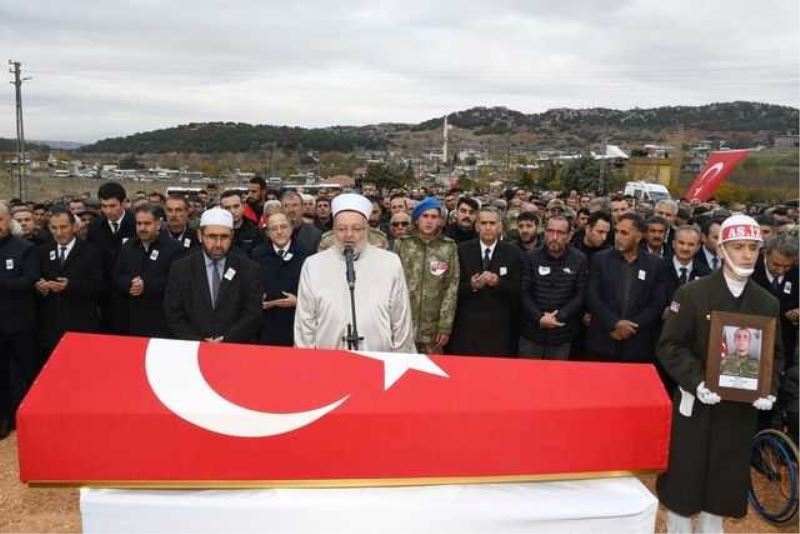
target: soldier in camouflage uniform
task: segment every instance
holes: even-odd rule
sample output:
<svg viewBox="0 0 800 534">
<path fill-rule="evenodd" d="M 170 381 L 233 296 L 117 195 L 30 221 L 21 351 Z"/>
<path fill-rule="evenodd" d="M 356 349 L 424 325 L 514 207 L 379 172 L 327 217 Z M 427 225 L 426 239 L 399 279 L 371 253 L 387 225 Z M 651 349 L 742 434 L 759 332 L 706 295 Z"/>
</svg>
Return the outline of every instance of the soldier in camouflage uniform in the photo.
<svg viewBox="0 0 800 534">
<path fill-rule="evenodd" d="M 413 324 L 417 349 L 420 353 L 431 354 L 441 353 L 449 340 L 455 316 L 457 292 L 459 280 L 459 268 L 457 246 L 454 240 L 441 234 L 442 219 L 441 204 L 438 199 L 431 197 L 425 199 L 416 206 L 412 214 L 414 229 L 409 235 L 401 236 L 395 241 L 394 248 L 401 260 L 410 294 Z"/>
</svg>

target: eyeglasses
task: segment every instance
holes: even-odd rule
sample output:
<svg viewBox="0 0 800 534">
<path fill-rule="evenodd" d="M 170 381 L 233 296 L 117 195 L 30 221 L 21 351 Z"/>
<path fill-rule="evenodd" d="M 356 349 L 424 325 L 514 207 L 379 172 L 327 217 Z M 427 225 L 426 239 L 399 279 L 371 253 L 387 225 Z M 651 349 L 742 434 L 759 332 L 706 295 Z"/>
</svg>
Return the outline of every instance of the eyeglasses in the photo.
<svg viewBox="0 0 800 534">
<path fill-rule="evenodd" d="M 409 226 L 410 223 L 405 221 L 400 221 L 402 222 L 391 222 L 391 226 L 395 227 L 396 226 L 400 226 L 404 227 Z"/>
</svg>

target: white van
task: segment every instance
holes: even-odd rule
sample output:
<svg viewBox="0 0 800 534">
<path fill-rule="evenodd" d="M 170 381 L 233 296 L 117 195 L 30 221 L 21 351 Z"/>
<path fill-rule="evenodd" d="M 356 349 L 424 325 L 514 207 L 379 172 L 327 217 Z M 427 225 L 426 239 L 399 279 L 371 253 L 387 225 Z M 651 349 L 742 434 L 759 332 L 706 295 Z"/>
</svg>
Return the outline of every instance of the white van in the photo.
<svg viewBox="0 0 800 534">
<path fill-rule="evenodd" d="M 637 182 L 627 182 L 624 190 L 624 194 L 633 196 L 637 201 L 642 200 L 656 202 L 660 200 L 665 200 L 672 199 L 668 189 L 662 184 L 639 181 Z"/>
</svg>

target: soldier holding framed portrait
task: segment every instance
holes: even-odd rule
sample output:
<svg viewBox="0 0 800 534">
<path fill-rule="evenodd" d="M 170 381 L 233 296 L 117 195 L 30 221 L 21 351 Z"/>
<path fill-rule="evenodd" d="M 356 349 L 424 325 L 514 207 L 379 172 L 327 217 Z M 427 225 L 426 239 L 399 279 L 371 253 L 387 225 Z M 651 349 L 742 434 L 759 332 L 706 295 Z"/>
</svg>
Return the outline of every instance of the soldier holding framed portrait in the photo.
<svg viewBox="0 0 800 534">
<path fill-rule="evenodd" d="M 778 301 L 762 287 L 750 280 L 762 242 L 760 228 L 752 218 L 737 214 L 722 222 L 718 242 L 718 250 L 724 267 L 708 276 L 681 286 L 671 302 L 656 353 L 665 370 L 680 387 L 675 391 L 669 467 L 657 480 L 657 494 L 667 510 L 667 532 L 691 532 L 691 516 L 700 513 L 698 532 L 722 532 L 722 516 L 741 517 L 746 516 L 751 442 L 756 430 L 759 410 L 770 410 L 774 402 L 783 361 L 781 337 L 775 330 L 779 309 Z"/>
</svg>

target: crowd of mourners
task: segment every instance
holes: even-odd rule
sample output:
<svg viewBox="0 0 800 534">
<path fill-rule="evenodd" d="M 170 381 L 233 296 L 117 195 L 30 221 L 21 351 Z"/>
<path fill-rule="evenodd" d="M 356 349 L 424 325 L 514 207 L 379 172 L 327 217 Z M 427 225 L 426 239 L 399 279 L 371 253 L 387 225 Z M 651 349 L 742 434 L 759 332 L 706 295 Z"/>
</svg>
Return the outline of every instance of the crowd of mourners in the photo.
<svg viewBox="0 0 800 534">
<path fill-rule="evenodd" d="M 720 273 L 732 254 L 723 247 L 726 221 L 753 221 L 759 231 L 757 255 L 750 277 L 776 300 L 782 356 L 781 381 L 793 372 L 796 389 L 798 325 L 798 203 L 768 205 L 670 200 L 651 201 L 618 194 L 600 195 L 574 191 L 536 192 L 518 188 L 489 192 L 434 188 L 383 190 L 364 183 L 360 192 L 367 208 L 340 207 L 365 215 L 339 228 L 334 207 L 342 190 L 324 189 L 314 196 L 297 189 L 273 190 L 258 176 L 249 182 L 247 191 L 210 189 L 186 194 L 137 193 L 131 198 L 120 183 L 103 183 L 96 194 L 36 203 L 13 199 L 0 205 L 0 439 L 10 432 L 19 400 L 66 331 L 297 346 L 323 346 L 315 336 L 325 328 L 313 322 L 317 283 L 326 286 L 325 278 L 303 280 L 305 263 L 343 243 L 345 233 L 362 232 L 370 246 L 394 254 L 403 270 L 398 291 L 366 286 L 395 283 L 395 279 L 360 277 L 360 290 L 378 298 L 404 300 L 399 312 L 410 314 L 408 331 L 393 330 L 396 318 L 390 318 L 387 346 L 370 346 L 370 326 L 366 326 L 366 349 L 418 351 L 425 353 L 655 364 L 666 389 L 671 393 L 687 389 L 655 353 L 667 318 L 687 304 L 675 294 L 691 282 Z M 337 325 L 327 346 L 345 347 Z M 691 394 L 703 401 L 700 385 L 692 383 Z M 349 313 L 349 301 L 343 298 L 336 305 Z"/>
</svg>

